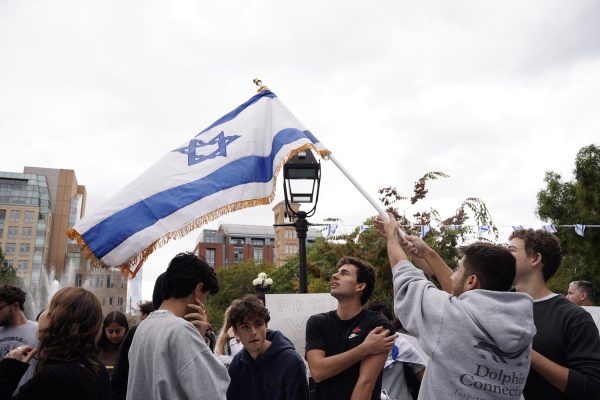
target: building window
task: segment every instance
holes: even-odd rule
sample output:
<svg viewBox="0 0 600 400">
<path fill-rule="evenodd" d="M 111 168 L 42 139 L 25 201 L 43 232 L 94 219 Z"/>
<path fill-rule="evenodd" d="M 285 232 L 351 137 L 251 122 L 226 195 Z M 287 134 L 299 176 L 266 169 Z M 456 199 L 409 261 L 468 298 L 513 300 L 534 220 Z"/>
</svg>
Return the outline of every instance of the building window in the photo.
<svg viewBox="0 0 600 400">
<path fill-rule="evenodd" d="M 109 297 L 109 303 L 108 301 L 109 305 L 113 305 L 113 297 Z"/>
<path fill-rule="evenodd" d="M 102 274 L 103 275 L 98 275 L 96 278 L 96 287 L 99 288 L 104 286 L 104 275 Z"/>
<path fill-rule="evenodd" d="M 16 239 L 18 232 L 18 227 L 16 226 L 9 226 L 8 229 L 8 238 L 11 239 Z"/>
<path fill-rule="evenodd" d="M 111 275 L 109 273 L 107 276 L 107 288 L 113 288 L 114 286 L 114 280 L 113 280 Z"/>
<path fill-rule="evenodd" d="M 6 210 L 2 209 L 0 209 L 0 223 L 3 223 L 5 221 L 6 217 Z"/>
<path fill-rule="evenodd" d="M 76 274 L 75 281 L 75 286 L 80 287 L 82 286 L 83 282 L 83 275 L 81 274 Z"/>
<path fill-rule="evenodd" d="M 253 252 L 254 258 L 254 262 L 258 264 L 263 262 L 263 248 L 261 247 L 254 247 Z"/>
<path fill-rule="evenodd" d="M 23 273 L 25 273 L 28 269 L 28 261 L 26 260 L 19 260 L 18 263 L 18 272 Z"/>
<path fill-rule="evenodd" d="M 235 237 L 231 237 L 230 240 L 230 244 L 233 245 L 244 245 L 245 243 L 245 239 L 243 238 Z"/>
<path fill-rule="evenodd" d="M 5 252 L 7 256 L 10 256 L 15 254 L 16 248 L 16 243 L 7 243 L 6 245 Z"/>
<path fill-rule="evenodd" d="M 20 218 L 20 211 L 18 210 L 11 210 L 10 215 L 10 222 L 13 223 L 19 222 Z"/>
<path fill-rule="evenodd" d="M 22 233 L 21 238 L 24 240 L 29 240 L 31 239 L 32 231 L 33 228 L 31 227 L 23 227 L 22 229 Z"/>
<path fill-rule="evenodd" d="M 25 255 L 29 254 L 30 250 L 30 244 L 28 243 L 21 243 L 20 245 L 19 254 L 21 255 Z"/>
<path fill-rule="evenodd" d="M 257 239 L 253 238 L 252 240 L 251 238 L 251 244 L 254 246 L 264 246 L 265 244 L 265 239 Z"/>
<path fill-rule="evenodd" d="M 288 230 L 285 230 L 285 238 L 291 239 L 292 238 L 296 238 L 296 231 L 290 229 L 286 229 Z"/>
<path fill-rule="evenodd" d="M 120 287 L 123 288 L 125 287 L 125 278 L 126 277 L 122 276 L 120 278 Z"/>
<path fill-rule="evenodd" d="M 24 216 L 24 223 L 30 224 L 33 223 L 34 219 L 34 212 L 32 211 L 25 211 Z"/>
<path fill-rule="evenodd" d="M 244 258 L 243 253 L 243 247 L 234 247 L 233 250 L 233 262 L 236 263 L 242 262 Z"/>
<path fill-rule="evenodd" d="M 210 267 L 211 266 L 213 269 L 215 266 L 215 262 L 216 250 L 214 249 L 206 249 L 205 254 L 206 261 Z"/>
<path fill-rule="evenodd" d="M 6 267 L 11 268 L 15 267 L 14 266 L 14 261 L 12 260 L 5 260 L 5 263 Z"/>
<path fill-rule="evenodd" d="M 122 306 L 123 304 L 123 299 L 122 297 L 118 297 L 117 300 L 117 304 L 118 306 Z"/>
<path fill-rule="evenodd" d="M 204 241 L 207 243 L 216 243 L 216 231 L 206 230 L 204 232 Z"/>
</svg>

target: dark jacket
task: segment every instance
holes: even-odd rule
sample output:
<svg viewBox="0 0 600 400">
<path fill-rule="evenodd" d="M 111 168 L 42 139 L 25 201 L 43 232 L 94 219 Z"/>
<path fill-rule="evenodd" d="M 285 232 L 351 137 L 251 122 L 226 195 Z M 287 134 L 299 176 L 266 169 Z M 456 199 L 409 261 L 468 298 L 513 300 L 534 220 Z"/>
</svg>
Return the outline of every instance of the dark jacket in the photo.
<svg viewBox="0 0 600 400">
<path fill-rule="evenodd" d="M 2 359 L 0 363 L 0 400 L 16 399 L 73 400 L 109 400 L 109 379 L 105 368 L 99 363 L 97 373 L 90 368 L 75 362 L 55 363 L 46 365 L 21 387 L 17 395 L 11 397 L 21 378 L 30 365 L 14 359 Z"/>
<path fill-rule="evenodd" d="M 297 354 L 293 345 L 281 332 L 268 330 L 266 335 L 267 339 L 272 342 L 270 346 L 264 354 L 253 360 L 245 348 L 235 355 L 229 368 L 229 373 L 231 381 L 227 394 L 227 399 L 236 400 L 254 399 L 258 400 L 283 399 L 308 399 L 308 384 L 305 364 L 301 357 Z"/>
</svg>

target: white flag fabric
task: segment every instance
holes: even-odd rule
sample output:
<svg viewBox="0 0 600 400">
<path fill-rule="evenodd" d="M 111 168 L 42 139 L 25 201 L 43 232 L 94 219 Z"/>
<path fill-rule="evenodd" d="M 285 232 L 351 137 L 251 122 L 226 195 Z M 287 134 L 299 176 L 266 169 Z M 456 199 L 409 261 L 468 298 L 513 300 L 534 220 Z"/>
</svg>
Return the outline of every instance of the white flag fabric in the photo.
<svg viewBox="0 0 600 400">
<path fill-rule="evenodd" d="M 338 224 L 336 223 L 332 224 L 328 224 L 327 226 L 326 233 L 326 238 L 330 238 L 334 236 L 335 235 L 338 228 Z"/>
<path fill-rule="evenodd" d="M 479 227 L 479 229 L 478 234 L 481 235 L 484 233 L 488 232 L 490 228 L 491 227 L 483 225 Z"/>
<path fill-rule="evenodd" d="M 548 232 L 552 233 L 556 233 L 557 231 L 556 226 L 553 224 L 546 224 L 548 225 L 543 225 L 543 229 L 547 231 Z"/>
<path fill-rule="evenodd" d="M 431 228 L 429 225 L 421 225 L 420 230 L 420 237 L 423 238 L 430 232 Z"/>
<path fill-rule="evenodd" d="M 575 232 L 579 235 L 583 237 L 584 235 L 585 230 L 586 226 L 581 224 L 576 224 L 575 227 Z"/>
<path fill-rule="evenodd" d="M 70 238 L 76 240 L 94 264 L 103 267 L 119 267 L 125 274 L 134 276 L 148 255 L 171 239 L 180 237 L 228 212 L 271 202 L 275 194 L 276 176 L 287 160 L 302 150 L 314 149 L 324 158 L 330 153 L 321 144 L 282 103 L 275 94 L 267 89 L 262 91 L 184 143 L 170 151 L 140 176 L 121 190 L 98 209 L 85 217 L 68 232 Z"/>
</svg>

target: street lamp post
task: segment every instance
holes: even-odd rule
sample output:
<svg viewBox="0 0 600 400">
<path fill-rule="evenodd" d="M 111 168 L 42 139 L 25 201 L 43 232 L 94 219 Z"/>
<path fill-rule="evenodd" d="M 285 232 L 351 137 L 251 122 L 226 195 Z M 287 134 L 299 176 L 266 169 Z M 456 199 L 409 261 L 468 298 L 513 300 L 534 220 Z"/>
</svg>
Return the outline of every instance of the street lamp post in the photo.
<svg viewBox="0 0 600 400">
<path fill-rule="evenodd" d="M 276 224 L 273 226 L 290 226 L 295 228 L 299 242 L 299 269 L 300 293 L 307 293 L 306 239 L 309 226 L 317 225 L 308 222 L 306 218 L 314 215 L 318 201 L 321 173 L 321 167 L 319 161 L 318 163 L 310 149 L 299 153 L 288 161 L 284 166 L 284 194 L 286 211 L 289 216 L 295 218 L 294 223 L 282 224 Z M 313 203 L 314 200 L 313 208 L 308 212 L 302 211 L 295 212 L 290 203 Z"/>
<path fill-rule="evenodd" d="M 273 279 L 269 278 L 267 274 L 263 272 L 260 272 L 257 277 L 257 278 L 254 279 L 252 283 L 255 288 L 256 292 L 263 295 L 267 293 L 271 288 L 273 284 Z"/>
</svg>

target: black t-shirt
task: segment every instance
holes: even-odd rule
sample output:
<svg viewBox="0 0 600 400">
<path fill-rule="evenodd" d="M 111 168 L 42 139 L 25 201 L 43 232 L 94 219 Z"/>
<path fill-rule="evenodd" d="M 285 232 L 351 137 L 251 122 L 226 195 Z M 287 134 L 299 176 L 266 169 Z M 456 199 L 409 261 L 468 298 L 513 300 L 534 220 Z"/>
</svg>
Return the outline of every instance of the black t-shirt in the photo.
<svg viewBox="0 0 600 400">
<path fill-rule="evenodd" d="M 541 399 L 545 400 L 564 399 L 600 399 L 600 341 L 599 332 L 590 314 L 581 307 L 570 302 L 561 295 L 557 295 L 547 300 L 535 302 L 533 306 L 534 320 L 537 332 L 533 340 L 533 349 L 556 363 L 570 369 L 569 373 L 566 393 L 562 393 L 535 371 L 530 369 L 523 395 L 527 399 Z"/>
<path fill-rule="evenodd" d="M 380 314 L 364 309 L 351 320 L 340 320 L 336 311 L 314 315 L 309 318 L 306 327 L 306 344 L 305 351 L 316 349 L 324 351 L 326 357 L 343 353 L 361 344 L 369 333 L 377 327 L 382 326 L 393 333 L 393 328 L 387 319 Z M 328 379 L 316 384 L 316 399 L 325 399 L 329 400 L 340 399 L 346 400 L 350 398 L 359 377 L 360 367 L 360 361 L 332 378 Z M 373 393 L 372 399 L 380 400 L 382 374 L 380 371 Z"/>
</svg>

